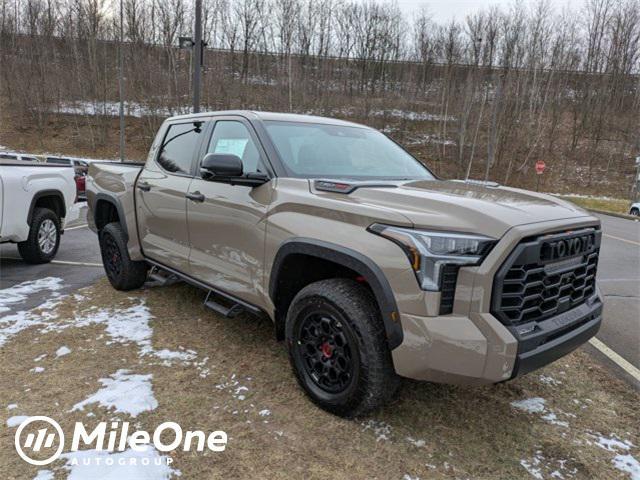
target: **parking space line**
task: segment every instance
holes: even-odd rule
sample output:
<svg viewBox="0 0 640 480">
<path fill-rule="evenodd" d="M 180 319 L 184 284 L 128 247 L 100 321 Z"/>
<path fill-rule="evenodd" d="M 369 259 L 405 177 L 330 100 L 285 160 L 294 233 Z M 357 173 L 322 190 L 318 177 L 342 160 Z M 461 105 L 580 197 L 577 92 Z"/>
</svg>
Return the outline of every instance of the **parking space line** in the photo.
<svg viewBox="0 0 640 480">
<path fill-rule="evenodd" d="M 640 382 L 640 370 L 633 365 L 602 342 L 598 339 L 594 337 L 588 341 L 592 345 L 611 360 L 615 363 L 627 373 L 633 377 Z"/>
<path fill-rule="evenodd" d="M 81 262 L 69 261 L 57 260 L 53 260 L 48 263 L 55 264 L 78 266 L 99 267 L 103 267 L 103 263 Z M 22 261 L 22 258 L 12 257 L 0 257 L 0 259 L 5 260 L 11 260 Z"/>
<path fill-rule="evenodd" d="M 640 242 L 637 242 L 630 240 L 614 236 L 607 234 L 603 234 L 603 236 L 607 237 L 620 241 L 628 243 L 635 245 L 640 246 Z"/>
<path fill-rule="evenodd" d="M 54 264 L 69 265 L 84 266 L 97 267 L 101 267 L 104 265 L 101 263 L 81 262 L 69 261 L 57 260 L 53 260 L 50 262 Z"/>
<path fill-rule="evenodd" d="M 82 224 L 84 225 L 75 226 L 67 228 L 65 228 L 65 231 L 68 231 L 77 229 L 84 228 L 88 226 L 88 224 Z"/>
</svg>

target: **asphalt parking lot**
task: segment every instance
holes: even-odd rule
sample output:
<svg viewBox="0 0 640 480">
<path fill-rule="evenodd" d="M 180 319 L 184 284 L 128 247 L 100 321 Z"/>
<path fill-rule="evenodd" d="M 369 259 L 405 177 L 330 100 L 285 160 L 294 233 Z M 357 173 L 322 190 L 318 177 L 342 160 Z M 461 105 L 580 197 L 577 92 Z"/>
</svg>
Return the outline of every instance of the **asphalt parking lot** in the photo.
<svg viewBox="0 0 640 480">
<path fill-rule="evenodd" d="M 599 285 L 604 297 L 605 306 L 603 326 L 596 338 L 636 368 L 640 370 L 640 222 L 600 214 L 603 227 L 603 239 L 598 274 Z M 79 221 L 69 226 L 63 237 L 60 249 L 55 261 L 44 265 L 26 265 L 19 258 L 16 246 L 8 244 L 0 245 L 0 290 L 25 281 L 46 277 L 58 277 L 63 279 L 63 286 L 59 293 L 68 293 L 92 283 L 104 276 L 96 235 L 85 226 L 86 210 L 82 210 Z M 32 295 L 17 308 L 22 310 L 34 308 L 47 299 L 49 292 L 43 291 Z M 605 356 L 600 354 L 601 360 L 610 363 Z"/>
</svg>

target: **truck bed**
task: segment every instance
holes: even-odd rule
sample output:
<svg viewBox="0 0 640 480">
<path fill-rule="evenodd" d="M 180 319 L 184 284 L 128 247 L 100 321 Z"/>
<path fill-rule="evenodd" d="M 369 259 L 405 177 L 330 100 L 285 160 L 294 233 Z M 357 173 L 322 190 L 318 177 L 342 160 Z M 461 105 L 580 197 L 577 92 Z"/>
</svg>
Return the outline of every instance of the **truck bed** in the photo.
<svg viewBox="0 0 640 480">
<path fill-rule="evenodd" d="M 89 167 L 86 186 L 88 211 L 87 215 L 88 225 L 93 231 L 97 232 L 97 222 L 104 221 L 94 215 L 100 202 L 107 202 L 113 204 L 117 210 L 123 228 L 128 237 L 129 253 L 133 259 L 138 259 L 139 247 L 135 216 L 135 186 L 136 180 L 144 165 L 143 163 L 125 162 L 92 162 Z"/>
</svg>

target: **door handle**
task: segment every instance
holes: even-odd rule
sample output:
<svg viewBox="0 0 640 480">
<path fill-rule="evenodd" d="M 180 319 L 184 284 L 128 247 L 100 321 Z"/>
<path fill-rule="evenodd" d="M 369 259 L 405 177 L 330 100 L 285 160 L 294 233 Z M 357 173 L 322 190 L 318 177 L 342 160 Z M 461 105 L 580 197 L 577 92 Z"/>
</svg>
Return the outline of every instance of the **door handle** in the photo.
<svg viewBox="0 0 640 480">
<path fill-rule="evenodd" d="M 139 190 L 146 192 L 150 191 L 151 187 L 151 185 L 146 182 L 140 182 L 136 185 Z"/>
<path fill-rule="evenodd" d="M 205 198 L 204 194 L 198 191 L 194 192 L 190 192 L 185 195 L 187 199 L 191 200 L 195 202 L 200 202 L 198 203 L 204 202 Z"/>
</svg>

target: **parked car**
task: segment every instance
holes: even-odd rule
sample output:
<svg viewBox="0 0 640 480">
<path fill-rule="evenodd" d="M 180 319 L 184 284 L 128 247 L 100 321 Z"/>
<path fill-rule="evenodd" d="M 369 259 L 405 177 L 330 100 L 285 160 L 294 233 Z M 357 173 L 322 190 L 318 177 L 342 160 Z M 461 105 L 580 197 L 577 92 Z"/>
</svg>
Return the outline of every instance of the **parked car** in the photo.
<svg viewBox="0 0 640 480">
<path fill-rule="evenodd" d="M 86 174 L 82 174 L 76 172 L 74 176 L 76 187 L 76 201 L 86 201 Z"/>
<path fill-rule="evenodd" d="M 361 125 L 333 119 L 288 114 L 230 111 L 172 117 L 163 123 L 151 147 L 146 164 L 91 164 L 87 181 L 89 226 L 98 234 L 105 272 L 114 289 L 127 290 L 141 287 L 149 275 L 157 280 L 179 277 L 207 292 L 205 305 L 228 318 L 245 311 L 271 317 L 277 337 L 286 340 L 291 365 L 300 385 L 315 403 L 334 414 L 349 417 L 365 413 L 392 398 L 401 378 L 470 385 L 502 382 L 530 372 L 567 354 L 596 334 L 602 321 L 602 303 L 595 281 L 601 235 L 599 219 L 572 204 L 547 195 L 481 182 L 442 181 L 383 133 Z"/>
<path fill-rule="evenodd" d="M 75 172 L 85 174 L 88 170 L 88 162 L 85 160 L 69 158 L 70 157 L 47 156 L 45 159 L 45 163 L 49 163 L 53 164 L 74 166 Z"/>
<path fill-rule="evenodd" d="M 0 152 L 0 160 L 15 160 L 25 162 L 39 162 L 36 156 L 29 155 L 17 153 L 12 153 Z"/>
<path fill-rule="evenodd" d="M 76 198 L 78 201 L 82 201 L 86 200 L 85 182 L 85 178 L 88 171 L 88 164 L 85 160 L 75 159 L 67 157 L 47 156 L 45 159 L 45 163 L 51 164 L 73 166 L 75 174 L 74 178 L 76 186 Z"/>
<path fill-rule="evenodd" d="M 73 207 L 76 194 L 76 187 L 72 167 L 48 165 L 37 162 L 26 164 L 21 160 L 0 158 L 0 243 L 10 242 L 17 243 L 20 255 L 27 263 L 46 263 L 54 258 L 58 250 L 65 223 Z"/>
<path fill-rule="evenodd" d="M 629 212 L 630 215 L 635 216 L 640 216 L 640 202 L 636 202 L 631 205 Z"/>
</svg>

